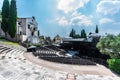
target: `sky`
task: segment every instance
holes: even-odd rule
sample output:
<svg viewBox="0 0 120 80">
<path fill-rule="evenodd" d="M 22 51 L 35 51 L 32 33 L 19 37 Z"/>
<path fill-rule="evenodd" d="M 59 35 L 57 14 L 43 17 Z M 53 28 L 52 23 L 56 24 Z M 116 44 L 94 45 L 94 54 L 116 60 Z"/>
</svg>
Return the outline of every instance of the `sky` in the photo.
<svg viewBox="0 0 120 80">
<path fill-rule="evenodd" d="M 119 34 L 120 32 L 120 0 L 17 0 L 17 5 L 18 17 L 30 17 L 35 16 L 36 20 L 37 21 L 39 25 L 38 25 L 40 32 L 41 35 L 53 37 L 57 35 L 58 34 L 63 37 L 68 37 L 71 30 L 73 27 L 76 31 L 76 33 L 80 34 L 81 29 L 85 29 L 87 33 L 91 32 L 94 33 L 95 31 L 96 25 L 98 25 L 99 31 L 101 34 L 108 33 L 115 34 Z M 0 0 L 0 11 L 2 6 L 3 0 Z"/>
</svg>

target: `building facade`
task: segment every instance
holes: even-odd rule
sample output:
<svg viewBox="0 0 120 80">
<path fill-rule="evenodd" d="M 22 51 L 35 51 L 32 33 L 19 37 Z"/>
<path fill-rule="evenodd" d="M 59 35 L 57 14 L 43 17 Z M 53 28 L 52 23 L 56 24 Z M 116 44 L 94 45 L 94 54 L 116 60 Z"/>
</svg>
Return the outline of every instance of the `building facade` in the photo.
<svg viewBox="0 0 120 80">
<path fill-rule="evenodd" d="M 19 18 L 17 19 L 16 32 L 16 38 L 15 36 L 16 40 L 16 41 L 25 42 L 26 41 L 30 43 L 38 43 L 39 42 L 38 33 L 38 24 L 35 19 L 34 17 L 30 17 L 28 18 Z M 4 31 L 3 33 L 2 29 L 0 29 L 1 36 L 4 36 Z"/>
</svg>

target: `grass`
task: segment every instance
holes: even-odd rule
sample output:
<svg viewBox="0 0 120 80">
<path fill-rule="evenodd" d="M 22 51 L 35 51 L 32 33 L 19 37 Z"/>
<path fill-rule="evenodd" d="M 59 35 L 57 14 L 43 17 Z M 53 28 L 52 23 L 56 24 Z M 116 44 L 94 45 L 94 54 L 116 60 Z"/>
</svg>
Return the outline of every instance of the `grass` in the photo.
<svg viewBox="0 0 120 80">
<path fill-rule="evenodd" d="M 18 43 L 9 41 L 4 39 L 5 38 L 0 37 L 0 43 L 6 44 L 9 45 L 18 46 L 19 44 Z"/>
<path fill-rule="evenodd" d="M 5 41 L 5 42 L 2 43 L 4 44 L 17 46 L 19 44 L 14 42 Z"/>
</svg>

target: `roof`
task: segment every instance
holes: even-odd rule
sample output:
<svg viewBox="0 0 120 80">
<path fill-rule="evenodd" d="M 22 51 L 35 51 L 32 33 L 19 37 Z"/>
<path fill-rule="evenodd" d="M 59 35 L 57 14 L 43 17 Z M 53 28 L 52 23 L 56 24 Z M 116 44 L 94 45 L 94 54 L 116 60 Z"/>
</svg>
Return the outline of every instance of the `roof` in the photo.
<svg viewBox="0 0 120 80">
<path fill-rule="evenodd" d="M 34 17 L 32 17 L 18 17 L 18 19 L 30 19 Z"/>
<path fill-rule="evenodd" d="M 85 41 L 85 38 L 80 38 L 76 39 L 70 38 L 64 38 L 61 40 L 66 41 Z"/>
<path fill-rule="evenodd" d="M 101 36 L 101 34 L 97 33 L 93 33 L 89 36 Z"/>
</svg>

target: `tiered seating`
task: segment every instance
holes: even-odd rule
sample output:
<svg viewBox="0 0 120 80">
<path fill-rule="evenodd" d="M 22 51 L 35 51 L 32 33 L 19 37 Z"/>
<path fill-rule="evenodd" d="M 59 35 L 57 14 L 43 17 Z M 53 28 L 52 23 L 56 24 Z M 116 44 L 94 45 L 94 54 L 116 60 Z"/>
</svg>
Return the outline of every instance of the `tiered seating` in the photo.
<svg viewBox="0 0 120 80">
<path fill-rule="evenodd" d="M 60 49 L 57 48 L 53 46 L 44 46 L 46 47 L 41 47 L 37 48 L 36 52 L 33 52 L 33 55 L 40 57 L 39 58 L 53 62 L 55 62 L 67 64 L 75 64 L 79 65 L 77 64 L 84 65 L 95 65 L 95 63 L 91 61 L 77 57 L 76 56 L 70 57 L 62 56 L 62 57 L 56 54 L 56 52 L 61 52 L 62 55 L 64 53 L 65 55 L 65 52 L 60 50 Z"/>
<path fill-rule="evenodd" d="M 58 53 L 59 56 L 68 56 L 66 54 L 68 53 L 64 50 L 60 49 L 53 45 L 50 46 L 44 46 L 47 48 L 57 53 Z"/>
<path fill-rule="evenodd" d="M 62 51 L 60 49 L 54 46 L 44 46 L 54 51 Z"/>
<path fill-rule="evenodd" d="M 20 47 L 22 46 L 13 46 L 2 44 L 0 42 L 0 59 L 7 58 L 15 58 L 24 59 L 23 55 L 22 55 L 25 51 L 27 49 Z"/>
<path fill-rule="evenodd" d="M 50 50 L 45 47 L 40 47 L 36 49 L 38 50 L 42 50 L 47 51 L 45 50 L 50 51 Z"/>
<path fill-rule="evenodd" d="M 37 51 L 32 53 L 36 56 L 43 57 L 57 57 L 58 56 L 55 51 L 53 51 L 44 47 L 40 47 L 35 50 Z"/>
</svg>

